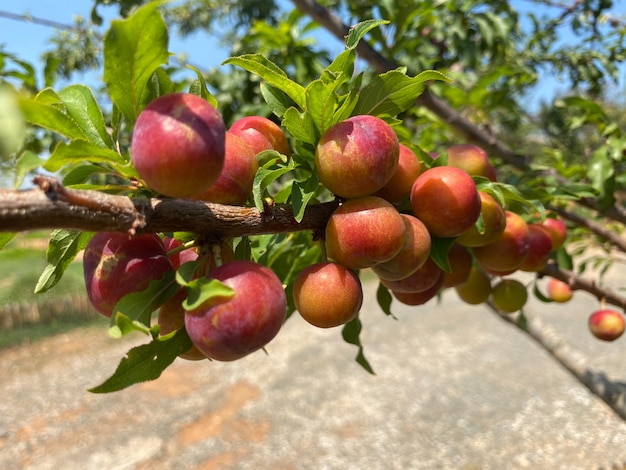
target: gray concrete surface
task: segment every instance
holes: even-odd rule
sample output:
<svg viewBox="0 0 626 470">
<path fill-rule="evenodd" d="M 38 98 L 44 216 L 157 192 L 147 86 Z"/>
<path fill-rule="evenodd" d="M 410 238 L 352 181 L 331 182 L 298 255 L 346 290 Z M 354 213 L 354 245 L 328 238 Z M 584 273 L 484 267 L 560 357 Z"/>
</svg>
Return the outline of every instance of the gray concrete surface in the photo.
<svg viewBox="0 0 626 470">
<path fill-rule="evenodd" d="M 342 341 L 339 330 L 317 330 L 296 317 L 291 319 L 268 349 L 269 357 L 261 352 L 234 363 L 177 361 L 160 379 L 109 395 L 94 395 L 84 391 L 106 379 L 126 350 L 142 338 L 117 341 L 108 338 L 104 328 L 80 330 L 33 345 L 0 352 L 0 469 L 288 469 L 542 469 L 597 469 L 622 468 L 626 462 L 626 424 L 530 339 L 482 307 L 464 306 L 451 291 L 440 304 L 433 302 L 421 307 L 393 307 L 397 320 L 385 316 L 375 303 L 375 286 L 369 284 L 362 316 L 365 353 L 378 375 L 368 375 L 353 361 L 357 348 Z M 532 302 L 528 311 L 541 316 L 589 358 L 590 365 L 618 381 L 626 381 L 626 338 L 608 345 L 595 340 L 586 331 L 586 317 L 598 302 L 583 293 L 577 293 L 573 301 L 563 307 Z"/>
</svg>

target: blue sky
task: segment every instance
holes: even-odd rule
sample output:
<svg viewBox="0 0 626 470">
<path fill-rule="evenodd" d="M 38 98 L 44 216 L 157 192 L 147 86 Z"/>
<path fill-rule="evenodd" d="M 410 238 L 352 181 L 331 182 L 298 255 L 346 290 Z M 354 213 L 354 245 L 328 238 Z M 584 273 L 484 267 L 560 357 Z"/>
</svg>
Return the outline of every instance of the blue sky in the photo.
<svg viewBox="0 0 626 470">
<path fill-rule="evenodd" d="M 6 51 L 16 53 L 22 58 L 32 63 L 37 63 L 41 53 L 48 48 L 46 42 L 53 32 L 51 28 L 31 23 L 12 20 L 0 17 L 0 45 L 3 45 Z M 88 18 L 93 2 L 84 0 L 62 0 L 62 2 L 51 2 L 39 0 L 2 1 L 0 10 L 18 14 L 28 13 L 34 17 L 41 18 L 67 24 L 72 24 L 74 15 L 78 14 Z M 217 41 L 213 42 L 205 35 L 191 36 L 182 41 L 173 35 L 170 44 L 170 50 L 175 54 L 189 52 L 189 61 L 206 69 L 219 65 L 228 55 L 228 51 L 221 48 Z M 544 99 L 549 99 L 560 89 L 565 89 L 567 84 L 559 83 L 550 77 L 546 77 L 533 93 L 532 99 L 535 104 Z M 106 19 L 106 14 L 113 18 L 118 10 L 114 7 L 100 7 L 99 12 L 105 15 L 105 28 L 110 18 Z M 530 2 L 520 0 L 512 3 L 521 11 L 525 11 L 534 5 Z M 622 67 L 622 73 L 618 88 L 620 92 L 626 89 L 626 67 Z M 97 77 L 76 77 L 76 81 L 89 82 Z M 615 7 L 618 14 L 622 7 Z M 563 40 L 576 40 L 571 37 Z M 340 48 L 338 40 L 336 45 Z"/>
</svg>

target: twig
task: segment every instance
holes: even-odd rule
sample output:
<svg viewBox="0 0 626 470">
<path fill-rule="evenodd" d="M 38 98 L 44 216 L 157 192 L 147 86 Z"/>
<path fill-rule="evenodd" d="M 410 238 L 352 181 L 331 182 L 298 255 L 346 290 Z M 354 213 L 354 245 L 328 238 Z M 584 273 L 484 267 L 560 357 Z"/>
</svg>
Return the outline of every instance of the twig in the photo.
<svg viewBox="0 0 626 470">
<path fill-rule="evenodd" d="M 584 290 L 597 298 L 597 299 L 619 307 L 626 311 L 626 298 L 622 296 L 610 289 L 599 285 L 593 280 L 584 278 L 577 275 L 573 272 L 560 267 L 554 262 L 549 262 L 547 266 L 537 274 L 540 276 L 547 276 L 555 278 L 568 284 L 572 290 Z"/>
</svg>

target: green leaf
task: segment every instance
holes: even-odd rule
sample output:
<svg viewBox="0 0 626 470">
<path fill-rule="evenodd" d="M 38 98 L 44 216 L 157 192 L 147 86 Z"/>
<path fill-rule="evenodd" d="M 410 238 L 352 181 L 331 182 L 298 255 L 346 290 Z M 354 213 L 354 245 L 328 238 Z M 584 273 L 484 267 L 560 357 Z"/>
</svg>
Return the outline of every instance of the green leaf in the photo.
<svg viewBox="0 0 626 470">
<path fill-rule="evenodd" d="M 379 283 L 376 294 L 378 304 L 384 313 L 389 316 L 396 318 L 391 311 L 391 306 L 393 298 L 391 294 L 387 288 L 381 283 Z"/>
<path fill-rule="evenodd" d="M 197 79 L 190 86 L 189 93 L 191 93 L 201 97 L 209 102 L 214 108 L 218 108 L 218 103 L 216 98 L 211 94 L 206 83 L 204 76 L 200 70 L 195 67 L 191 65 L 186 65 L 186 67 L 192 70 L 196 73 Z"/>
<path fill-rule="evenodd" d="M 260 168 L 255 175 L 253 183 L 253 197 L 256 208 L 261 211 L 264 209 L 264 202 L 265 192 L 269 185 L 271 184 L 279 178 L 293 169 L 291 165 L 276 164 L 270 160 L 267 165 Z"/>
<path fill-rule="evenodd" d="M 117 312 L 113 317 L 115 322 L 114 326 L 109 328 L 109 335 L 113 338 L 118 339 L 134 331 L 140 332 L 150 336 L 151 331 L 150 327 L 139 321 L 134 320 L 120 312 Z"/>
<path fill-rule="evenodd" d="M 270 85 L 274 86 L 286 94 L 303 110 L 306 104 L 305 94 L 305 90 L 302 86 L 288 78 L 285 72 L 268 59 L 261 54 L 247 54 L 242 56 L 232 57 L 221 63 L 226 64 L 237 65 L 248 71 L 257 75 Z"/>
<path fill-rule="evenodd" d="M 125 20 L 113 20 L 104 40 L 104 82 L 107 88 L 111 100 L 128 122 L 133 123 L 144 105 L 144 95 L 149 81 L 152 75 L 158 67 L 168 62 L 168 33 L 166 25 L 158 9 L 162 2 L 157 1 L 148 4 L 136 10 L 134 14 Z"/>
<path fill-rule="evenodd" d="M 117 325 L 117 315 L 121 313 L 133 321 L 137 321 L 149 327 L 151 314 L 178 291 L 180 287 L 175 280 L 175 273 L 172 271 L 166 273 L 159 279 L 152 280 L 146 289 L 128 294 L 118 301 L 114 308 L 112 318 L 112 325 Z"/>
<path fill-rule="evenodd" d="M 302 113 L 294 107 L 290 107 L 284 114 L 281 124 L 294 138 L 302 142 L 316 145 L 320 135 L 314 122 L 310 115 L 307 113 Z"/>
<path fill-rule="evenodd" d="M 66 113 L 81 130 L 84 137 L 93 144 L 102 147 L 113 147 L 113 143 L 111 138 L 108 133 L 102 112 L 89 87 L 79 84 L 75 84 L 67 87 L 60 91 L 59 95 L 65 106 Z"/>
<path fill-rule="evenodd" d="M 448 273 L 452 272 L 448 256 L 448 253 L 455 241 L 455 238 L 444 238 L 432 237 L 431 243 L 431 247 L 430 256 L 435 263 L 444 271 Z"/>
<path fill-rule="evenodd" d="M 57 133 L 69 139 L 81 139 L 85 138 L 83 131 L 69 116 L 57 107 L 40 102 L 35 98 L 27 98 L 21 97 L 19 101 L 21 110 L 26 120 L 33 124 Z"/>
<path fill-rule="evenodd" d="M 0 250 L 4 248 L 16 235 L 16 233 L 2 232 L 0 234 Z"/>
<path fill-rule="evenodd" d="M 45 160 L 41 159 L 34 153 L 30 151 L 25 151 L 18 159 L 16 163 L 16 169 L 14 181 L 14 188 L 17 189 L 22 185 L 24 180 L 26 176 L 29 172 L 42 166 L 45 162 Z"/>
<path fill-rule="evenodd" d="M 292 187 L 292 205 L 295 219 L 299 224 L 302 220 L 307 206 L 319 187 L 319 181 L 316 174 L 312 173 L 305 181 L 294 181 Z"/>
<path fill-rule="evenodd" d="M 51 172 L 56 172 L 66 165 L 88 162 L 94 163 L 97 162 L 109 163 L 119 168 L 127 163 L 121 155 L 114 150 L 100 147 L 94 144 L 84 140 L 76 139 L 68 143 L 60 142 L 43 166 L 47 170 Z"/>
<path fill-rule="evenodd" d="M 342 329 L 342 336 L 345 341 L 358 347 L 358 352 L 355 360 L 360 365 L 368 372 L 374 375 L 375 373 L 373 369 L 365 357 L 363 351 L 363 347 L 360 340 L 360 334 L 362 327 L 360 320 L 358 317 L 346 323 Z"/>
<path fill-rule="evenodd" d="M 271 110 L 275 115 L 282 118 L 286 111 L 292 104 L 292 102 L 285 93 L 276 87 L 263 82 L 260 86 L 261 94 Z"/>
<path fill-rule="evenodd" d="M 385 24 L 389 24 L 390 22 L 386 20 L 376 20 L 373 19 L 369 20 L 363 21 L 351 27 L 347 36 L 346 37 L 346 46 L 348 49 L 352 49 L 356 48 L 358 44 L 365 35 L 371 30 L 377 27 Z"/>
<path fill-rule="evenodd" d="M 547 303 L 551 303 L 555 301 L 551 299 L 543 294 L 540 290 L 537 282 L 536 279 L 533 285 L 533 293 L 536 298 L 542 302 Z"/>
<path fill-rule="evenodd" d="M 57 284 L 64 272 L 79 252 L 83 250 L 93 235 L 91 232 L 78 232 L 59 229 L 52 232 L 46 254 L 46 258 L 47 264 L 42 273 L 33 292 L 38 293 L 45 292 Z"/>
<path fill-rule="evenodd" d="M 340 83 L 339 79 L 335 83 L 331 83 L 321 78 L 310 83 L 306 90 L 306 100 L 307 112 L 319 131 L 320 135 L 324 133 L 330 126 L 334 124 L 333 116 L 337 102 L 337 97 L 335 93 L 336 88 Z"/>
<path fill-rule="evenodd" d="M 216 279 L 209 279 L 204 277 L 200 277 L 189 282 L 186 286 L 188 292 L 188 296 L 183 303 L 183 308 L 188 311 L 193 310 L 200 307 L 204 304 L 209 301 L 214 305 L 225 302 L 233 297 L 235 293 L 233 289 Z"/>
<path fill-rule="evenodd" d="M 147 103 L 161 96 L 177 91 L 176 86 L 171 79 L 167 72 L 162 67 L 158 67 L 153 73 L 147 83 L 146 91 L 144 95 L 145 99 L 143 101 Z"/>
<path fill-rule="evenodd" d="M 441 73 L 433 70 L 425 71 L 414 77 L 410 77 L 398 70 L 393 70 L 374 77 L 371 82 L 362 89 L 357 103 L 354 109 L 354 114 L 368 114 L 378 116 L 384 115 L 395 116 L 413 106 L 416 100 L 422 93 L 428 80 L 437 80 L 450 82 L 450 79 Z"/>
<path fill-rule="evenodd" d="M 132 348 L 121 361 L 111 377 L 98 386 L 87 390 L 93 393 L 108 393 L 118 391 L 138 383 L 157 379 L 166 368 L 173 363 L 179 354 L 188 350 L 192 345 L 191 340 L 184 329 L 179 329 L 175 333 L 155 338 L 149 343 Z"/>
</svg>

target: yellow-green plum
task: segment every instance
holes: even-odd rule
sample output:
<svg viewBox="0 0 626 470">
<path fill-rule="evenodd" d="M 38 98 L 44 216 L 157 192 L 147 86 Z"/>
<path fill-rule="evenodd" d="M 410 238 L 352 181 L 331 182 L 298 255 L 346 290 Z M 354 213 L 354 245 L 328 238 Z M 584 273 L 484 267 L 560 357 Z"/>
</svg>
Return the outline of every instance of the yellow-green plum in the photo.
<svg viewBox="0 0 626 470">
<path fill-rule="evenodd" d="M 160 97 L 149 103 L 139 114 L 133 130 L 131 144 L 131 154 L 132 162 L 140 176 L 150 189 L 167 196 L 184 198 L 193 197 L 205 191 L 218 179 L 224 165 L 225 137 L 225 127 L 221 116 L 217 110 L 203 98 L 189 93 L 171 93 Z"/>
<path fill-rule="evenodd" d="M 478 305 L 488 300 L 491 292 L 491 282 L 489 276 L 480 268 L 476 266 L 473 266 L 466 281 L 454 287 L 459 297 L 466 303 L 472 305 Z"/>
<path fill-rule="evenodd" d="M 504 313 L 512 313 L 518 311 L 526 304 L 528 297 L 527 289 L 521 282 L 516 279 L 503 279 L 492 288 L 491 297 L 494 306 Z"/>
</svg>

